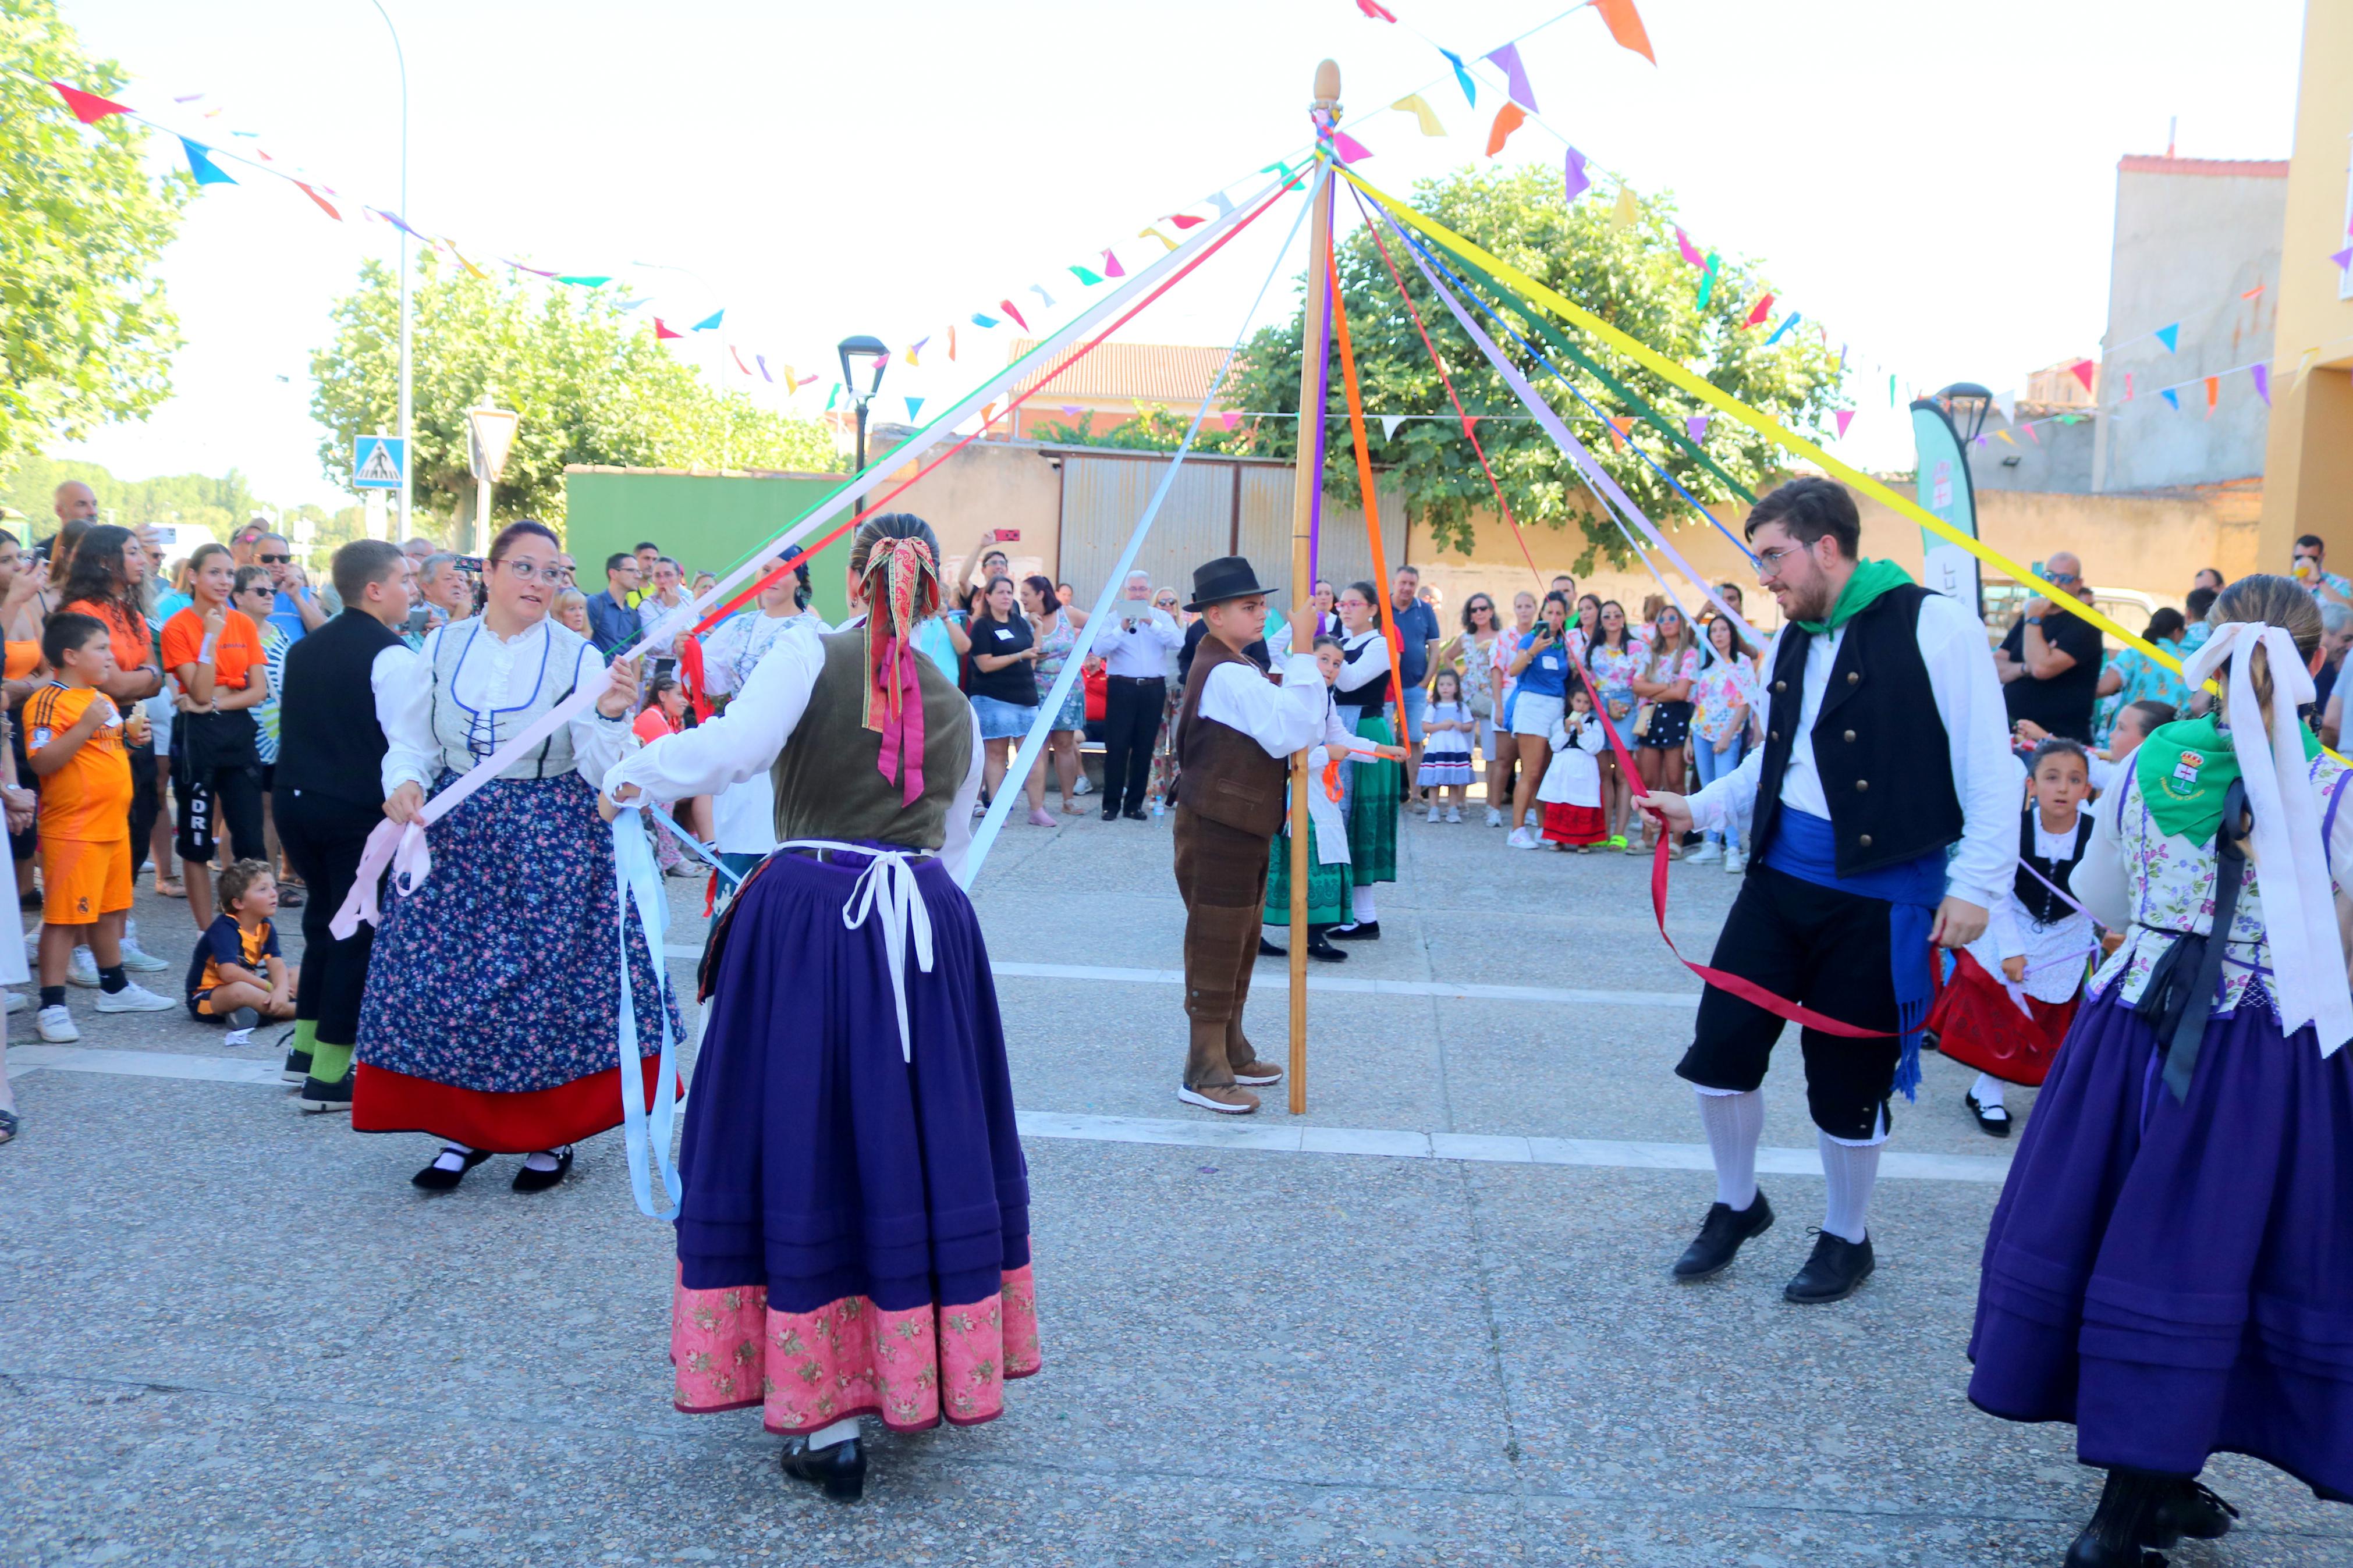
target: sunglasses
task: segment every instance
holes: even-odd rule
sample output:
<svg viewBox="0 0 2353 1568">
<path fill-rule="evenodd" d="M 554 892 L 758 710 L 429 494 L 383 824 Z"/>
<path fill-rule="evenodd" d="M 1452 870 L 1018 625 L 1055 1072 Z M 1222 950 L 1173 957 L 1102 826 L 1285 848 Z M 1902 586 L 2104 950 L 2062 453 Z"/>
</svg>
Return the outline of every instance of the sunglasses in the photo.
<svg viewBox="0 0 2353 1568">
<path fill-rule="evenodd" d="M 292 557 L 287 553 L 257 553 L 256 560 L 259 564 L 280 564 L 290 563 Z"/>
</svg>

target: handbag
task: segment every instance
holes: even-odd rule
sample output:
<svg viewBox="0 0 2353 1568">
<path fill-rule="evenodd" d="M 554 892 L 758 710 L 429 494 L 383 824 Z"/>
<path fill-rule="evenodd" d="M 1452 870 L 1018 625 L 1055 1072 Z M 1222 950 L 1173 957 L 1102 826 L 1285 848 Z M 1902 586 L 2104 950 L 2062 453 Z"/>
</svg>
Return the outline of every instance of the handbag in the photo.
<svg viewBox="0 0 2353 1568">
<path fill-rule="evenodd" d="M 1659 704 L 1646 700 L 1638 706 L 1631 732 L 1637 739 L 1648 741 L 1650 731 L 1657 716 Z"/>
</svg>

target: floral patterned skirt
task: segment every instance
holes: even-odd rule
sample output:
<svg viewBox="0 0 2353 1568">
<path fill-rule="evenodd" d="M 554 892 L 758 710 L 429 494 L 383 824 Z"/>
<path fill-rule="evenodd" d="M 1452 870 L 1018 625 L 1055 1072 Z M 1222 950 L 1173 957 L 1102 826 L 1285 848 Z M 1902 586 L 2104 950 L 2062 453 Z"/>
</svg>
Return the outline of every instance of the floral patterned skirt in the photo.
<svg viewBox="0 0 2353 1568">
<path fill-rule="evenodd" d="M 742 884 L 719 944 L 708 1024 L 684 1120 L 671 1349 L 675 1408 L 691 1413 L 762 1405 L 768 1430 L 802 1435 L 852 1415 L 875 1415 L 896 1431 L 988 1421 L 1002 1412 L 1004 1382 L 1037 1372 L 1040 1362 L 1029 1240 L 1029 1191 L 989 964 L 972 906 L 937 858 L 918 862 L 915 879 L 933 930 L 930 970 L 908 954 L 904 977 L 909 1045 L 902 1047 L 879 916 L 848 928 L 842 916 L 865 862 L 776 853 Z"/>
</svg>

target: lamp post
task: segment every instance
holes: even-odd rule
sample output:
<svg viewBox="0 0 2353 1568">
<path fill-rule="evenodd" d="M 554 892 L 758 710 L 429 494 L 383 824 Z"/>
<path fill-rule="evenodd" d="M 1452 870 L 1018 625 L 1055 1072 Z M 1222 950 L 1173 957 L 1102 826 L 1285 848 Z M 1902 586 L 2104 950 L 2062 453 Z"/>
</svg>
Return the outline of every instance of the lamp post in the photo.
<svg viewBox="0 0 2353 1568">
<path fill-rule="evenodd" d="M 843 340 L 838 346 L 844 384 L 853 398 L 856 415 L 856 459 L 854 471 L 862 472 L 867 465 L 866 442 L 869 402 L 877 393 L 890 357 L 888 348 L 882 342 L 870 335 L 859 335 Z M 872 384 L 862 393 L 857 386 L 857 370 L 871 361 L 872 368 Z"/>
<path fill-rule="evenodd" d="M 1944 406 L 1947 416 L 1954 424 L 1956 434 L 1964 444 L 1974 441 L 1982 431 L 1987 414 L 1992 405 L 1993 395 L 1981 384 L 1962 382 L 1952 384 L 1934 395 Z M 1966 421 L 1967 429 L 1960 428 Z"/>
<path fill-rule="evenodd" d="M 474 537 L 476 554 L 485 549 L 491 536 L 489 526 L 493 500 L 493 488 L 506 463 L 519 423 L 517 413 L 491 406 L 486 394 L 483 405 L 467 411 L 470 443 L 470 466 L 477 483 Z"/>
<path fill-rule="evenodd" d="M 404 543 L 413 536 L 412 494 L 416 456 L 413 439 L 412 314 L 410 292 L 410 234 L 403 226 L 399 239 L 398 319 L 399 345 L 398 381 L 398 429 L 404 454 L 401 477 L 399 539 Z M 408 109 L 405 58 L 397 32 L 381 0 L 372 0 L 393 37 L 401 92 L 401 141 L 399 201 L 404 226 L 410 220 L 407 182 Z"/>
</svg>

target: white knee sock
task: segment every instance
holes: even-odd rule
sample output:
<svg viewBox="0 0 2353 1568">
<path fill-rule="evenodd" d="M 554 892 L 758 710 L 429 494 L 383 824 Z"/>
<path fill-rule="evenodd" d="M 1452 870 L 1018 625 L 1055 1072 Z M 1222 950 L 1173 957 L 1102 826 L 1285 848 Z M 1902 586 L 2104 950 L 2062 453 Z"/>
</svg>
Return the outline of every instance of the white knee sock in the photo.
<svg viewBox="0 0 2353 1568">
<path fill-rule="evenodd" d="M 1853 1144 L 1838 1141 L 1818 1130 L 1818 1144 L 1827 1180 L 1827 1200 L 1822 1229 L 1858 1245 L 1867 1237 L 1867 1210 L 1879 1167 L 1882 1143 Z"/>
<path fill-rule="evenodd" d="M 1375 907 L 1374 889 L 1368 885 L 1353 887 L 1351 894 L 1353 920 L 1358 924 L 1374 923 L 1377 918 Z"/>
<path fill-rule="evenodd" d="M 1971 1092 L 1981 1109 L 1989 1110 L 2003 1107 L 2004 1082 L 1981 1072 L 1973 1086 Z"/>
<path fill-rule="evenodd" d="M 860 1436 L 860 1418 L 853 1415 L 829 1425 L 811 1434 L 807 1440 L 807 1447 L 812 1451 L 832 1447 L 846 1441 L 856 1439 Z"/>
<path fill-rule="evenodd" d="M 1718 1183 L 1717 1200 L 1737 1212 L 1746 1210 L 1757 1198 L 1756 1161 L 1765 1117 L 1761 1090 L 1730 1092 L 1698 1088 L 1696 1091 L 1701 1119 L 1710 1145 Z"/>
</svg>

